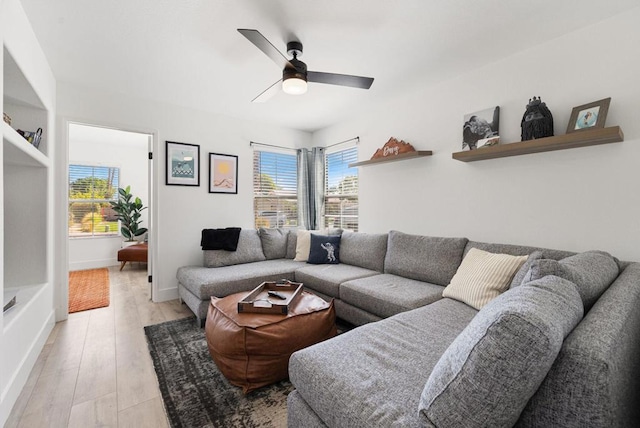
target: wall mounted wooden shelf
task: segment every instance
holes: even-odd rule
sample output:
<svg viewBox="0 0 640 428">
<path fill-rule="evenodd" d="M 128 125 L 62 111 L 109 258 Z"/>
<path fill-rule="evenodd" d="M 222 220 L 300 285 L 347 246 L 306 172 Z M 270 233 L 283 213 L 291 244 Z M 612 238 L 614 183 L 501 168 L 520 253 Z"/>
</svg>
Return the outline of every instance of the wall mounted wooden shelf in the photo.
<svg viewBox="0 0 640 428">
<path fill-rule="evenodd" d="M 468 151 L 456 152 L 452 154 L 453 159 L 465 162 L 469 162 L 483 160 L 559 150 L 611 143 L 620 142 L 624 141 L 624 135 L 622 129 L 618 126 L 580 131 L 568 134 L 520 142 L 499 145 Z"/>
<path fill-rule="evenodd" d="M 396 155 L 373 159 L 352 163 L 347 166 L 351 167 L 364 166 L 369 165 L 410 159 L 428 156 L 432 156 L 432 151 L 415 151 L 413 152 L 403 153 Z"/>
</svg>

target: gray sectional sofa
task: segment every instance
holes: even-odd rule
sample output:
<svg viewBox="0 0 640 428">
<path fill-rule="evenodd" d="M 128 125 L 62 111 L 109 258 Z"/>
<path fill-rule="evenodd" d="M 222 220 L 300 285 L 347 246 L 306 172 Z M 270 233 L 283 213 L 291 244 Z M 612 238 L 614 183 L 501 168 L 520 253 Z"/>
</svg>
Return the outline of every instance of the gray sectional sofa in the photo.
<svg viewBox="0 0 640 428">
<path fill-rule="evenodd" d="M 337 316 L 360 327 L 293 354 L 289 366 L 290 379 L 296 389 L 288 396 L 288 422 L 290 427 L 537 426 L 589 427 L 640 426 L 640 263 L 623 263 L 603 252 L 574 253 L 548 249 L 476 242 L 461 238 L 442 238 L 410 235 L 395 231 L 386 234 L 342 233 L 339 265 L 311 265 L 295 260 L 295 232 L 276 230 L 242 230 L 237 252 L 205 251 L 205 267 L 181 267 L 177 273 L 181 298 L 204 321 L 209 297 L 250 290 L 264 280 L 286 278 L 298 281 L 325 299 L 334 299 Z M 493 253 L 529 256 L 513 278 L 509 289 L 479 310 L 457 300 L 441 296 L 472 247 Z"/>
</svg>

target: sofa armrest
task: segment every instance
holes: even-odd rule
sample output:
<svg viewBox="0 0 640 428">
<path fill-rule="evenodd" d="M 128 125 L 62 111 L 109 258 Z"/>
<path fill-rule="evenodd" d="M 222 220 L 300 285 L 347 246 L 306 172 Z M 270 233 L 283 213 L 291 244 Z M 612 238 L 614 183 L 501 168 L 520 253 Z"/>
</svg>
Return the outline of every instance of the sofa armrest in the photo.
<svg viewBox="0 0 640 428">
<path fill-rule="evenodd" d="M 518 426 L 547 426 L 582 427 L 640 426 L 640 335 L 640 263 L 630 263 L 594 305 L 581 322 L 566 339 L 560 353 L 548 375 L 521 415 Z"/>
</svg>

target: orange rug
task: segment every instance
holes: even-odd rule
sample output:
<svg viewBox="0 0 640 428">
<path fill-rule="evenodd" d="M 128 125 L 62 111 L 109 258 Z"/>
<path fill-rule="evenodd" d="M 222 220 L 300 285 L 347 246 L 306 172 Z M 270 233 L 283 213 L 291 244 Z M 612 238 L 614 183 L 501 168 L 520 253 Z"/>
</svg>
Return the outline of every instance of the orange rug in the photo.
<svg viewBox="0 0 640 428">
<path fill-rule="evenodd" d="M 109 306 L 110 301 L 109 290 L 109 275 L 107 267 L 99 269 L 94 269 L 69 272 L 69 313 L 79 312 L 91 309 Z"/>
</svg>

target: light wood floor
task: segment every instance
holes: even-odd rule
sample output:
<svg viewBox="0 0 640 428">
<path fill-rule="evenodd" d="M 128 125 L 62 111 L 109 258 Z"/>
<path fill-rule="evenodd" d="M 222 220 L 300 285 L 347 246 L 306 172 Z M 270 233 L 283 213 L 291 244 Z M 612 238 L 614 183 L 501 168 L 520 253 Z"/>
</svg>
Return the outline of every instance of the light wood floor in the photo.
<svg viewBox="0 0 640 428">
<path fill-rule="evenodd" d="M 14 406 L 5 427 L 57 427 L 149 427 L 156 428 L 169 427 L 145 337 L 143 326 L 194 315 L 188 308 L 177 301 L 153 303 L 149 300 L 149 287 L 146 269 L 135 263 L 119 272 L 117 266 L 109 269 L 111 285 L 110 307 L 70 314 L 68 321 L 57 323 L 47 341 L 18 400 Z"/>
</svg>

